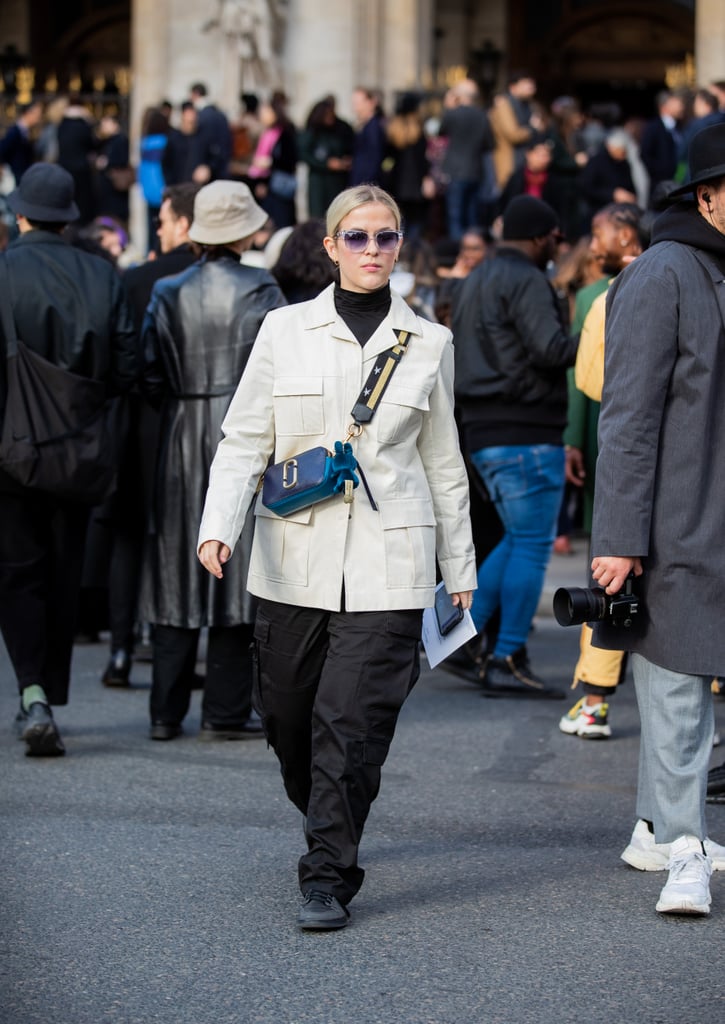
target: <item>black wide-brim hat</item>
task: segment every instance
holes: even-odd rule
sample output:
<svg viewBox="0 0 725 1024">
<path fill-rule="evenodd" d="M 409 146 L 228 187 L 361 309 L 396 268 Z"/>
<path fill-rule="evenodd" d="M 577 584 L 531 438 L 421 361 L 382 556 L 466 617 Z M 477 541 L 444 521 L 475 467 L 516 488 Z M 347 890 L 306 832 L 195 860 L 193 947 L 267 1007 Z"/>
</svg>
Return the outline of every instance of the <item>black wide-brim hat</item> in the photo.
<svg viewBox="0 0 725 1024">
<path fill-rule="evenodd" d="M 689 181 L 676 189 L 668 193 L 668 198 L 680 196 L 694 191 L 695 186 L 709 182 L 725 176 L 725 123 L 719 123 L 705 128 L 695 134 L 690 143 L 688 153 L 690 176 Z"/>
<path fill-rule="evenodd" d="M 80 215 L 74 199 L 74 182 L 72 176 L 64 169 L 57 165 L 49 163 L 35 163 L 23 174 L 17 187 L 6 199 L 11 211 L 32 220 L 45 222 L 66 223 L 78 219 Z"/>
</svg>

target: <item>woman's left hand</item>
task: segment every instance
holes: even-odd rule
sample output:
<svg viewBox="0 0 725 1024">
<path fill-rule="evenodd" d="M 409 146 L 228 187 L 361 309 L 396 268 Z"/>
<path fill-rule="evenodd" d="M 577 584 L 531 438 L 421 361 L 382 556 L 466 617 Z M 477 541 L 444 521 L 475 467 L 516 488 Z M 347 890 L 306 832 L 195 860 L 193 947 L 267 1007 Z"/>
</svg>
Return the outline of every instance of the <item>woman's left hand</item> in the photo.
<svg viewBox="0 0 725 1024">
<path fill-rule="evenodd" d="M 460 606 L 464 611 L 470 609 L 472 605 L 473 595 L 473 591 L 467 591 L 463 592 L 455 592 L 450 595 L 454 606 Z"/>
</svg>

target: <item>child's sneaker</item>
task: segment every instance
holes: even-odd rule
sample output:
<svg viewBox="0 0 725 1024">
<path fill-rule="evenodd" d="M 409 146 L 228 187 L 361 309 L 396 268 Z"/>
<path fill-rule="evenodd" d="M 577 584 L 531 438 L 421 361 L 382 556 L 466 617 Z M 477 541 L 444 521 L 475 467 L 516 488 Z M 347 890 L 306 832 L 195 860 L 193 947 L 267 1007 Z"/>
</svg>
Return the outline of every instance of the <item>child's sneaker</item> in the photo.
<svg viewBox="0 0 725 1024">
<path fill-rule="evenodd" d="M 562 732 L 588 739 L 604 739 L 611 737 L 611 728 L 608 722 L 608 704 L 603 702 L 590 706 L 585 705 L 585 698 L 581 698 L 559 722 L 559 727 Z"/>
</svg>

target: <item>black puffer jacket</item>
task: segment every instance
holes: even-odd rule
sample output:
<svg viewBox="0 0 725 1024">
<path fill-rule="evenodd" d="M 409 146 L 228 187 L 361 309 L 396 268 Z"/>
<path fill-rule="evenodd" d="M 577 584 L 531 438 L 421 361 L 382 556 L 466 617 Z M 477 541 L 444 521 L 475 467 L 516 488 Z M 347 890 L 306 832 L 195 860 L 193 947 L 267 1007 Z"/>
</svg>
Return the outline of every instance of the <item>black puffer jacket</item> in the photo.
<svg viewBox="0 0 725 1024">
<path fill-rule="evenodd" d="M 252 527 L 250 520 L 236 558 L 226 566 L 222 582 L 214 579 L 203 569 L 196 556 L 196 542 L 207 488 L 209 469 L 221 436 L 221 424 L 267 311 L 287 304 L 276 282 L 267 271 L 239 264 L 239 257 L 230 251 L 217 260 L 196 263 L 181 274 L 156 282 L 141 333 L 144 358 L 143 390 L 163 411 L 156 468 L 151 530 L 144 573 L 142 603 L 144 617 L 151 622 L 179 627 L 228 626 L 252 621 L 252 605 L 245 588 Z"/>
<path fill-rule="evenodd" d="M 578 339 L 570 337 L 563 324 L 556 296 L 546 277 L 524 253 L 503 244 L 492 259 L 485 261 L 466 278 L 456 297 L 452 323 L 455 357 L 455 392 L 464 431 L 464 443 L 468 450 L 503 444 L 561 443 L 561 434 L 566 423 L 567 398 L 566 367 L 573 365 Z"/>
<path fill-rule="evenodd" d="M 0 258 L 5 261 L 10 283 L 9 293 L 0 296 L 0 301 L 10 305 L 18 338 L 49 361 L 78 375 L 105 382 L 109 397 L 127 391 L 138 377 L 137 336 L 118 275 L 108 261 L 73 247 L 59 235 L 41 230 L 34 230 L 21 235 Z M 0 326 L 0 425 L 3 418 L 6 399 L 5 340 Z M 16 492 L 19 486 L 0 471 L 0 489 Z"/>
</svg>

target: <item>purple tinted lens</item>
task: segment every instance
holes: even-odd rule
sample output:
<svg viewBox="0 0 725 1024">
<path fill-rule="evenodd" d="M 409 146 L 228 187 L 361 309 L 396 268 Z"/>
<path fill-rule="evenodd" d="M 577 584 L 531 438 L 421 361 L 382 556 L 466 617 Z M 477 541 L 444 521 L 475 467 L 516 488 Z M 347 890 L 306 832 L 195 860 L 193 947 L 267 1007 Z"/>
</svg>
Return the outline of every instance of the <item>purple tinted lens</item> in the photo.
<svg viewBox="0 0 725 1024">
<path fill-rule="evenodd" d="M 384 230 L 377 233 L 376 238 L 376 242 L 377 246 L 381 252 L 392 252 L 397 246 L 399 239 L 399 235 L 397 231 L 391 230 Z"/>
<path fill-rule="evenodd" d="M 340 232 L 347 247 L 351 252 L 360 253 L 364 251 L 368 242 L 368 236 L 367 232 L 351 230 L 352 231 Z"/>
<path fill-rule="evenodd" d="M 367 232 L 360 230 L 348 230 L 338 233 L 343 239 L 347 248 L 354 253 L 361 253 L 365 251 L 370 237 Z M 388 253 L 394 251 L 398 243 L 400 237 L 397 230 L 387 229 L 376 233 L 374 237 L 375 244 L 379 251 Z"/>
</svg>

